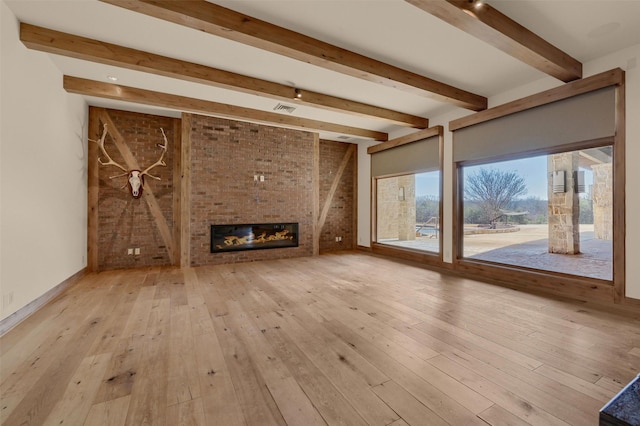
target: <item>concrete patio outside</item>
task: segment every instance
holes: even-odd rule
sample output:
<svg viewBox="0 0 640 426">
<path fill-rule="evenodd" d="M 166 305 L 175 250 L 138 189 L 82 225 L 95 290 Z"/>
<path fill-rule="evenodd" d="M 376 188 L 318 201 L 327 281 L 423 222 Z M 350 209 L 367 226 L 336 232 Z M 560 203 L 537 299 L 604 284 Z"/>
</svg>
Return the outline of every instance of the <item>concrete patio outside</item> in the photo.
<svg viewBox="0 0 640 426">
<path fill-rule="evenodd" d="M 550 271 L 559 272 L 606 280 L 612 280 L 613 263 L 612 258 L 612 240 L 594 239 L 593 225 L 580 225 L 580 241 L 581 253 L 573 255 L 548 253 L 548 224 L 541 225 L 518 225 L 521 231 L 504 233 L 465 235 L 463 244 L 465 257 L 472 259 L 489 261 Z M 414 240 L 408 241 L 388 240 L 378 242 L 385 244 L 414 249 L 438 252 L 438 238 L 418 237 Z"/>
</svg>

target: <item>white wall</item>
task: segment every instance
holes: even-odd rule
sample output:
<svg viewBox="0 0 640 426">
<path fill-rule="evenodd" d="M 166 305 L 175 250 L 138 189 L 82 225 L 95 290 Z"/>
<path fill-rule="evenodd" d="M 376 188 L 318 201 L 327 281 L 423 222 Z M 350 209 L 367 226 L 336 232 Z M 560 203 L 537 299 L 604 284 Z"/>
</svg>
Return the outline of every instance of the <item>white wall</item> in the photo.
<svg viewBox="0 0 640 426">
<path fill-rule="evenodd" d="M 640 44 L 583 64 L 583 75 L 586 77 L 618 67 L 626 71 L 626 186 L 626 277 L 626 297 L 640 299 L 640 281 L 632 278 L 640 276 L 640 262 L 635 261 L 640 255 L 640 221 L 635 220 L 640 212 L 640 191 L 634 190 L 634 183 L 640 182 L 640 118 L 640 54 Z M 441 125 L 445 126 L 445 143 L 443 181 L 443 205 L 444 209 L 443 226 L 443 257 L 445 262 L 452 263 L 452 204 L 453 200 L 452 177 L 452 134 L 448 130 L 449 121 L 472 113 L 466 110 L 458 109 L 447 114 L 430 118 L 430 126 Z M 537 93 L 561 85 L 559 80 L 548 77 L 489 98 L 489 106 L 492 107 Z M 358 197 L 360 201 L 369 200 L 370 194 L 362 191 L 370 191 L 369 175 L 363 176 L 360 172 L 366 168 L 368 173 L 370 158 L 366 153 L 359 155 L 359 167 Z M 365 205 L 359 204 L 358 216 L 358 240 L 360 245 L 370 245 L 362 243 L 361 239 L 370 237 L 370 202 Z M 408 133 L 407 130 L 389 137 L 394 138 Z M 360 234 L 361 230 L 367 234 Z"/>
<path fill-rule="evenodd" d="M 3 303 L 0 319 L 5 318 L 42 295 L 86 266 L 87 191 L 86 180 L 86 148 L 84 141 L 87 124 L 87 106 L 79 96 L 67 94 L 62 87 L 62 75 L 45 54 L 28 50 L 19 40 L 19 29 L 17 20 L 5 3 L 0 2 L 1 26 L 0 101 L 0 285 Z"/>
<path fill-rule="evenodd" d="M 376 144 L 376 142 L 363 141 L 358 143 L 357 154 L 357 168 L 358 180 L 357 209 L 358 215 L 357 228 L 357 244 L 364 247 L 370 247 L 371 235 L 371 223 L 370 219 L 371 205 L 371 181 L 370 156 L 367 152 L 367 148 Z"/>
</svg>

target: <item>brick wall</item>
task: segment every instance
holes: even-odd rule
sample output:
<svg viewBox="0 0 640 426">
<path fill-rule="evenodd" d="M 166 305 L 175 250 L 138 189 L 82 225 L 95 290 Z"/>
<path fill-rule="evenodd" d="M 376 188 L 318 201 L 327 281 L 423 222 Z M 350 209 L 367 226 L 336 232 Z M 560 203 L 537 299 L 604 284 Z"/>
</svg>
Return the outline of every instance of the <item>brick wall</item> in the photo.
<svg viewBox="0 0 640 426">
<path fill-rule="evenodd" d="M 110 177 L 123 172 L 114 166 L 98 166 L 99 179 L 98 202 L 98 270 L 163 265 L 169 265 L 170 261 L 167 249 L 146 202 L 142 198 L 138 199 L 133 198 L 128 187 L 122 188 L 127 182 L 126 176 L 110 179 Z M 145 186 L 153 191 L 169 229 L 173 229 L 173 153 L 174 133 L 174 125 L 177 119 L 107 109 L 107 113 L 115 125 L 116 130 L 121 134 L 139 165 L 143 169 L 154 163 L 159 158 L 161 151 L 156 145 L 164 141 L 159 128 L 163 128 L 169 142 L 169 146 L 164 158 L 168 167 L 155 167 L 152 173 L 162 180 L 145 179 Z M 125 165 L 125 161 L 114 144 L 111 134 L 107 135 L 104 146 L 112 159 L 120 164 Z M 140 255 L 127 255 L 127 248 L 140 248 Z M 100 127 L 100 135 L 88 135 L 92 139 L 98 139 L 102 132 L 102 121 Z M 101 155 L 103 161 L 107 160 Z"/>
<path fill-rule="evenodd" d="M 313 145 L 314 137 L 312 133 L 197 115 L 193 115 L 191 131 L 191 265 L 201 265 L 313 255 L 312 225 L 313 215 Z M 299 247 L 235 252 L 210 253 L 210 224 L 275 223 L 281 222 L 299 222 Z M 265 182 L 254 182 L 254 175 L 265 175 Z"/>
<path fill-rule="evenodd" d="M 307 256 L 313 255 L 313 225 L 314 187 L 318 185 L 321 209 L 349 144 L 326 141 L 320 141 L 320 156 L 314 160 L 314 133 L 191 114 L 190 144 L 191 148 L 191 192 L 182 196 L 189 199 L 191 235 L 190 239 L 191 265 L 201 265 Z M 108 179 L 121 171 L 114 166 L 97 166 L 99 175 L 96 228 L 98 270 L 166 265 L 172 265 L 168 249 L 158 229 L 158 225 L 144 199 L 134 199 L 127 188 L 120 188 L 127 182 L 125 177 Z M 95 109 L 90 114 L 107 113 L 142 169 L 159 159 L 160 150 L 155 144 L 163 142 L 160 127 L 164 128 L 170 145 L 165 158 L 168 167 L 157 167 L 152 172 L 162 180 L 147 179 L 144 185 L 152 190 L 172 236 L 172 243 L 179 252 L 180 236 L 178 230 L 174 231 L 174 222 L 179 216 L 177 201 L 181 185 L 174 185 L 174 154 L 181 135 L 180 120 L 122 111 Z M 275 223 L 294 222 L 299 223 L 299 247 L 217 253 L 210 253 L 210 224 Z M 354 228 L 354 173 L 356 155 L 352 155 L 338 186 L 320 236 L 320 251 L 353 248 Z M 109 134 L 106 140 L 106 148 L 115 161 L 124 165 L 124 161 Z M 314 161 L 319 163 L 320 181 L 314 182 Z M 140 248 L 141 255 L 127 255 L 128 248 Z M 254 182 L 254 175 L 265 176 L 264 182 Z M 88 135 L 92 139 L 98 139 L 103 127 L 100 122 L 100 133 Z M 342 237 L 342 243 L 334 242 L 337 235 Z"/>
<path fill-rule="evenodd" d="M 354 173 L 357 154 L 354 152 L 343 173 L 329 209 L 326 221 L 320 233 L 320 252 L 328 251 L 354 248 L 354 228 L 353 224 L 354 218 Z M 351 144 L 338 142 L 327 141 L 321 140 L 320 147 L 320 209 L 324 206 L 332 184 L 345 155 Z M 335 237 L 342 237 L 342 242 L 336 242 Z"/>
</svg>

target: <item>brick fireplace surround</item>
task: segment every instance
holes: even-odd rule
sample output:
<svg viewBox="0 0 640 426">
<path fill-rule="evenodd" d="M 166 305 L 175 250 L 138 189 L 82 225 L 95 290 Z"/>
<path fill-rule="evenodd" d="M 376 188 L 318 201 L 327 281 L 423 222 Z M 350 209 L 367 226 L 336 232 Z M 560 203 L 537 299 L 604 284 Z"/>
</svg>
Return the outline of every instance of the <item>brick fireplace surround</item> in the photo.
<svg viewBox="0 0 640 426">
<path fill-rule="evenodd" d="M 142 167 L 155 161 L 158 154 L 159 128 L 164 127 L 170 145 L 166 157 L 167 166 L 154 169 L 161 181 L 148 179 L 145 184 L 157 202 L 159 209 L 154 211 L 146 197 L 135 200 L 122 188 L 123 179 L 108 179 L 119 170 L 97 164 L 97 147 L 89 145 L 89 175 L 98 172 L 97 185 L 89 178 L 89 213 L 89 258 L 94 253 L 96 270 L 166 265 L 172 265 L 169 249 L 173 247 L 173 264 L 179 263 L 180 241 L 189 241 L 190 264 L 194 266 L 305 256 L 313 255 L 314 235 L 313 224 L 318 214 L 313 208 L 323 208 L 340 165 L 348 151 L 350 144 L 330 141 L 317 141 L 314 133 L 191 114 L 183 114 L 183 120 L 91 107 L 89 137 L 96 140 L 105 120 L 114 126 L 107 138 L 106 147 L 115 161 L 123 161 L 111 136 L 118 134 Z M 299 224 L 299 247 L 217 253 L 210 253 L 210 228 L 211 224 L 275 223 L 290 222 Z M 351 155 L 330 203 L 324 226 L 316 234 L 321 252 L 333 250 L 354 248 L 355 214 L 354 210 L 356 155 Z M 187 195 L 189 208 L 188 239 L 181 235 L 180 202 L 180 169 L 182 146 L 186 137 L 189 149 L 190 189 Z M 91 191 L 97 188 L 97 206 L 92 206 Z M 140 255 L 127 255 L 128 249 L 140 247 Z M 158 223 L 163 221 L 167 230 L 163 236 Z M 254 181 L 255 176 L 264 176 L 264 181 Z M 334 241 L 337 236 L 343 237 L 341 242 Z"/>
</svg>

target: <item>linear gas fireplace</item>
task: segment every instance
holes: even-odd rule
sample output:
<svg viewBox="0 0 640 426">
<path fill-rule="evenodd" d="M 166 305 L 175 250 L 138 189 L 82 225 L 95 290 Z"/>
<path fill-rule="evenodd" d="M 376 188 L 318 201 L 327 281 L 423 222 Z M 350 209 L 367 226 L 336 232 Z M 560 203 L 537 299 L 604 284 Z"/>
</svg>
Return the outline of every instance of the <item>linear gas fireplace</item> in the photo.
<svg viewBox="0 0 640 426">
<path fill-rule="evenodd" d="M 272 224 L 246 224 L 224 225 L 211 225 L 211 253 L 248 250 L 279 248 L 292 247 L 298 247 L 298 223 L 276 223 Z"/>
</svg>

